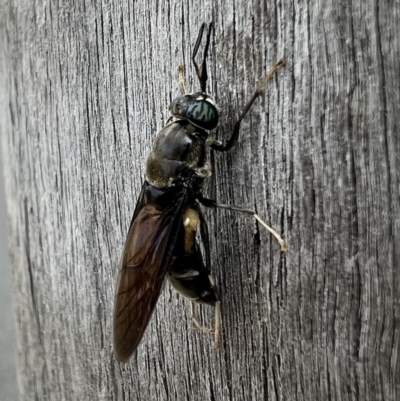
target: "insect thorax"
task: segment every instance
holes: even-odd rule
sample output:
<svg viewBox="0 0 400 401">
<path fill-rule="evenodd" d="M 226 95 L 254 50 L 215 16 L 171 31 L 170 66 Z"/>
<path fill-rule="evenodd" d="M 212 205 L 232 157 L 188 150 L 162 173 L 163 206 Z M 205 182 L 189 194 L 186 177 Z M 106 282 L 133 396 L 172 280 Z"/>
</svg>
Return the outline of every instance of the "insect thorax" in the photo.
<svg viewBox="0 0 400 401">
<path fill-rule="evenodd" d="M 185 120 L 178 120 L 167 125 L 159 132 L 153 144 L 151 152 L 147 160 L 146 173 L 146 179 L 150 184 L 160 188 L 168 187 L 177 182 L 188 181 L 197 179 L 201 181 L 206 177 L 211 175 L 211 170 L 206 160 L 206 154 L 205 149 L 206 145 L 207 133 L 203 130 L 197 128 Z"/>
</svg>

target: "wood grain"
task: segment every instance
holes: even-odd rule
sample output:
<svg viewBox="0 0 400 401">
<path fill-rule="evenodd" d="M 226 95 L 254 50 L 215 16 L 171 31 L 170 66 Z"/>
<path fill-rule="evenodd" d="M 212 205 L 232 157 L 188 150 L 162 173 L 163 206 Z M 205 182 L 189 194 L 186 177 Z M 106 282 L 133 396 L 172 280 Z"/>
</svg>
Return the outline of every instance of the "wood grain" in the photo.
<svg viewBox="0 0 400 401">
<path fill-rule="evenodd" d="M 21 400 L 339 400 L 394 401 L 400 399 L 400 273 L 399 130 L 400 84 L 399 2 L 388 1 L 233 1 L 105 1 L 59 2 L 13 0 L 3 4 L 1 45 L 2 103 L 1 132 L 4 158 L 11 258 L 13 271 Z M 184 61 L 188 88 L 198 88 L 190 62 L 190 54 L 202 21 L 215 23 L 210 62 L 211 86 L 222 114 L 218 138 L 226 138 L 243 106 L 266 71 L 282 56 L 288 65 L 276 75 L 244 121 L 238 145 L 227 155 L 211 155 L 214 173 L 205 193 L 223 202 L 253 208 L 287 238 L 289 253 L 282 255 L 274 239 L 249 218 L 224 211 L 207 211 L 212 241 L 213 272 L 221 292 L 223 304 L 223 347 L 219 352 L 212 348 L 212 339 L 192 327 L 186 302 L 167 285 L 141 345 L 127 366 L 113 361 L 111 332 L 114 286 L 122 247 L 143 177 L 144 164 L 152 140 L 168 119 L 167 105 L 179 92 L 176 67 Z M 205 309 L 202 318 L 211 322 L 212 309 Z"/>
</svg>

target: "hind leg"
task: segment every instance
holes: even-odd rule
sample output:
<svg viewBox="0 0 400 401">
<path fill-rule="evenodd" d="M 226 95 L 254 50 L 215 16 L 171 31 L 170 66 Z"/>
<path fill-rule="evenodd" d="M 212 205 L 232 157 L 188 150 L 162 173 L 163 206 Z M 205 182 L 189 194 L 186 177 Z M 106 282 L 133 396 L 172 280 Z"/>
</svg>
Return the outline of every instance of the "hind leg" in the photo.
<svg viewBox="0 0 400 401">
<path fill-rule="evenodd" d="M 177 291 L 191 302 L 191 316 L 194 323 L 201 330 L 208 333 L 214 333 L 216 349 L 220 347 L 221 317 L 221 306 L 214 280 L 209 276 L 208 271 L 204 265 L 197 245 L 195 251 L 191 253 L 178 257 L 173 265 L 169 274 L 168 279 L 174 288 Z M 196 315 L 194 303 L 198 303 L 207 305 L 214 306 L 215 310 L 215 323 L 214 328 L 209 328 L 204 325 Z"/>
<path fill-rule="evenodd" d="M 221 302 L 219 301 L 216 302 L 214 307 L 215 309 L 215 315 L 214 328 L 209 328 L 203 325 L 196 315 L 195 310 L 195 303 L 191 300 L 191 316 L 193 321 L 197 328 L 207 333 L 214 333 L 215 348 L 220 348 L 220 344 L 221 322 Z"/>
<path fill-rule="evenodd" d="M 203 331 L 207 333 L 214 333 L 215 348 L 220 348 L 221 319 L 221 303 L 218 298 L 216 289 L 215 284 L 213 278 L 209 276 L 211 287 L 217 299 L 214 304 L 215 313 L 214 322 L 214 328 L 209 328 L 202 324 L 195 311 L 195 302 L 201 303 L 201 300 L 193 301 L 190 302 L 190 309 L 191 317 L 196 327 Z"/>
</svg>

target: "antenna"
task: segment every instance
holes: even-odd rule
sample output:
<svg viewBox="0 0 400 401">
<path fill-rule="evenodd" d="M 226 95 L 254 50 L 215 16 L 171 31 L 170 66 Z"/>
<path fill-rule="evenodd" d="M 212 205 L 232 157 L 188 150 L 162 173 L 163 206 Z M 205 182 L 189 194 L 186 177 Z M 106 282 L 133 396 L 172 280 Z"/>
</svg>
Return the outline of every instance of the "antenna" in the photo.
<svg viewBox="0 0 400 401">
<path fill-rule="evenodd" d="M 206 86 L 208 78 L 207 72 L 206 61 L 207 56 L 210 42 L 211 32 L 213 25 L 211 22 L 209 25 L 207 39 L 205 47 L 203 56 L 203 60 L 201 70 L 195 60 L 202 38 L 203 34 L 206 25 L 207 24 L 203 23 L 200 29 L 199 33 L 193 52 L 192 57 L 192 61 L 196 71 L 196 73 L 200 82 L 201 89 L 202 93 L 206 91 Z"/>
</svg>

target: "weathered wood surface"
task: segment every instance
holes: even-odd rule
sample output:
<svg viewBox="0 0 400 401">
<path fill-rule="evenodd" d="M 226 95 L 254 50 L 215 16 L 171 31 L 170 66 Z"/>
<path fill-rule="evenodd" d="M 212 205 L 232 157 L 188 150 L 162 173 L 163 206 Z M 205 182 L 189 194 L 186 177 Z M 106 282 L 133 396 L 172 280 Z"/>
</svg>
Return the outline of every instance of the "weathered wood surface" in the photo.
<svg viewBox="0 0 400 401">
<path fill-rule="evenodd" d="M 399 136 L 400 82 L 399 2 L 387 1 L 236 1 L 107 1 L 57 2 L 12 0 L 3 6 L 2 73 L 8 77 L 2 94 L 5 106 L 1 120 L 19 351 L 19 370 L 22 400 L 393 400 L 400 400 L 400 272 Z M 187 314 L 187 303 L 167 286 L 140 348 L 129 364 L 122 365 L 113 361 L 111 341 L 113 291 L 121 249 L 142 180 L 144 164 L 152 139 L 168 118 L 167 105 L 178 92 L 176 65 L 185 62 L 189 87 L 198 88 L 188 59 L 202 21 L 216 22 L 210 62 L 211 86 L 222 112 L 220 137 L 228 134 L 239 111 L 266 70 L 283 55 L 288 65 L 277 74 L 244 122 L 238 146 L 227 155 L 212 155 L 215 174 L 206 191 L 221 201 L 255 208 L 288 239 L 289 253 L 281 256 L 277 243 L 249 218 L 225 212 L 207 212 L 212 240 L 213 269 L 223 298 L 223 349 L 213 350 L 212 339 L 195 330 Z M 211 320 L 211 310 L 206 310 L 202 318 Z"/>
</svg>

